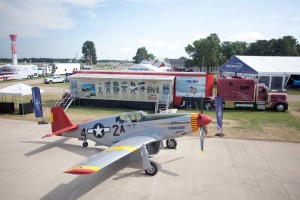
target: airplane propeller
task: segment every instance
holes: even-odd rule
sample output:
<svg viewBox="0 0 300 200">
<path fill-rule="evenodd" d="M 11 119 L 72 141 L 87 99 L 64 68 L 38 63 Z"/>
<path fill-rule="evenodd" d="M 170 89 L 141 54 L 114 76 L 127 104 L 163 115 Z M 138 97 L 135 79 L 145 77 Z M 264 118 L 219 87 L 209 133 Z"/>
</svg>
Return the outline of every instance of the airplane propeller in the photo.
<svg viewBox="0 0 300 200">
<path fill-rule="evenodd" d="M 206 126 L 204 126 L 200 127 L 199 135 L 200 137 L 200 153 L 202 153 L 203 155 L 204 151 L 204 134 L 207 135 L 207 130 Z"/>
<path fill-rule="evenodd" d="M 203 114 L 199 114 L 198 119 L 198 126 L 200 130 L 199 129 L 200 145 L 200 153 L 204 153 L 204 133 L 206 136 L 208 132 L 206 126 L 206 125 L 210 123 L 213 120 L 210 117 Z"/>
</svg>

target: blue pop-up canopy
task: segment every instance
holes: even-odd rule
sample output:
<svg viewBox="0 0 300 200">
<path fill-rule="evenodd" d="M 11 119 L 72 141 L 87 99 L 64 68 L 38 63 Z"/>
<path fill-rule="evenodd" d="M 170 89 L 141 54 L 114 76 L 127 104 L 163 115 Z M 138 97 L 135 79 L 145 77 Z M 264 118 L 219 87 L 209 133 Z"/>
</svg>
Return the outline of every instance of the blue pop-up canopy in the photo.
<svg viewBox="0 0 300 200">
<path fill-rule="evenodd" d="M 245 63 L 237 57 L 235 56 L 229 59 L 229 60 L 219 67 L 219 71 L 226 72 L 231 72 L 247 74 L 257 74 L 258 72 Z"/>
</svg>

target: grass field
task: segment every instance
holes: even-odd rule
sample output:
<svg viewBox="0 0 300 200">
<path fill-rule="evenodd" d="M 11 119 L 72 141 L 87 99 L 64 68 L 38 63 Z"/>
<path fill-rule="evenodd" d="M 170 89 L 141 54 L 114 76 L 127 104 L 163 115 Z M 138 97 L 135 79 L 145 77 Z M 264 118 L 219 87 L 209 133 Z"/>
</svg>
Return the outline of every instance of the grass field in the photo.
<svg viewBox="0 0 300 200">
<path fill-rule="evenodd" d="M 223 127 L 222 131 L 225 135 L 225 138 L 252 139 L 259 140 L 277 141 L 296 142 L 300 142 L 300 102 L 289 102 L 289 110 L 285 112 L 275 112 L 271 110 L 262 111 L 247 109 L 240 109 L 228 108 L 224 110 L 223 119 Z M 89 119 L 102 118 L 114 114 L 132 111 L 128 109 L 113 108 L 94 108 L 86 107 L 72 106 L 67 110 L 67 114 L 73 123 L 77 123 Z M 42 96 L 43 108 L 45 121 L 49 121 L 50 112 L 50 108 L 55 105 L 55 104 L 60 97 L 60 92 L 69 85 L 68 83 L 47 85 L 42 83 L 32 84 L 33 86 L 43 87 L 45 89 L 50 88 L 60 91 L 56 94 L 45 92 Z M 22 116 L 23 115 L 15 114 L 0 114 L 0 118 L 35 121 L 37 122 L 42 119 L 36 119 L 33 113 Z M 213 121 L 211 125 L 209 125 L 208 129 L 210 133 L 209 137 L 213 137 L 216 132 L 216 119 L 214 111 L 204 111 L 204 113 L 212 117 Z M 177 112 L 197 112 L 197 110 L 180 110 Z M 23 98 L 23 102 L 27 102 L 32 98 L 29 96 Z M 150 113 L 154 111 L 146 111 Z"/>
</svg>

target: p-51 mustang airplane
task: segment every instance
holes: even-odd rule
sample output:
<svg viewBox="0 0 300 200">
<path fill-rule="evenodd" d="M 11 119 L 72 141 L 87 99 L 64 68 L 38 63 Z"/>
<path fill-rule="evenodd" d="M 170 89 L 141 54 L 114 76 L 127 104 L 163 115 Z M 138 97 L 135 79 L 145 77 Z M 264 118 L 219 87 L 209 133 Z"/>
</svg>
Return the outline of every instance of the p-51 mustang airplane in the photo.
<svg viewBox="0 0 300 200">
<path fill-rule="evenodd" d="M 163 146 L 162 140 L 172 141 L 175 138 L 183 136 L 193 132 L 200 128 L 200 142 L 202 152 L 203 150 L 203 145 L 204 133 L 206 129 L 205 126 L 211 122 L 211 118 L 203 114 L 197 113 L 188 114 L 172 113 L 148 114 L 142 111 L 138 111 L 125 113 L 91 121 L 73 125 L 60 106 L 51 108 L 51 115 L 52 133 L 48 134 L 43 137 L 57 136 L 61 136 L 77 138 L 84 141 L 83 146 L 88 147 L 87 139 L 94 141 L 98 145 L 109 146 L 106 150 L 87 159 L 75 167 L 66 170 L 65 173 L 76 174 L 80 175 L 85 174 L 91 174 L 100 170 L 104 167 L 141 148 L 143 165 L 143 170 L 149 175 L 153 176 L 157 173 L 158 169 L 155 163 L 149 160 L 149 155 L 157 154 Z"/>
</svg>

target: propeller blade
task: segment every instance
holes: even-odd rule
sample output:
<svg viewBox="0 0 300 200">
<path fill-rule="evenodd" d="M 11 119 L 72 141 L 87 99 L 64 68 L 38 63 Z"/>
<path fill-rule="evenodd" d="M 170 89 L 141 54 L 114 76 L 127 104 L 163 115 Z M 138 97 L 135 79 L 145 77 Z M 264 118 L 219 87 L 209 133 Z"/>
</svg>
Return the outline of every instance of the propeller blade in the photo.
<svg viewBox="0 0 300 200">
<path fill-rule="evenodd" d="M 199 131 L 200 137 L 200 153 L 203 154 L 204 152 L 204 139 L 205 127 L 200 127 L 200 133 Z"/>
</svg>

